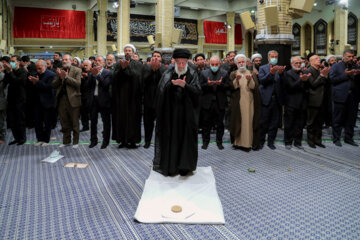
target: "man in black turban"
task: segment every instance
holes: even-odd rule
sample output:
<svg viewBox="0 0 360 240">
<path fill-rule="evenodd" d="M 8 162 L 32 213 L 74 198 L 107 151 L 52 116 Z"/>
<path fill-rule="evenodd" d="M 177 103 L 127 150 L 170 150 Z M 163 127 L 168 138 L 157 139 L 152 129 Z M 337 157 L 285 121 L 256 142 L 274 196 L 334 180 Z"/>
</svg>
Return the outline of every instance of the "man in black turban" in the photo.
<svg viewBox="0 0 360 240">
<path fill-rule="evenodd" d="M 156 128 L 155 145 L 154 170 L 166 176 L 171 176 L 179 174 L 184 176 L 195 170 L 197 165 L 198 150 L 197 127 L 199 97 L 201 90 L 197 72 L 192 68 L 188 67 L 188 59 L 192 56 L 188 49 L 177 49 L 172 53 L 175 60 L 175 65 L 166 70 L 161 79 L 158 86 L 156 106 Z"/>
</svg>

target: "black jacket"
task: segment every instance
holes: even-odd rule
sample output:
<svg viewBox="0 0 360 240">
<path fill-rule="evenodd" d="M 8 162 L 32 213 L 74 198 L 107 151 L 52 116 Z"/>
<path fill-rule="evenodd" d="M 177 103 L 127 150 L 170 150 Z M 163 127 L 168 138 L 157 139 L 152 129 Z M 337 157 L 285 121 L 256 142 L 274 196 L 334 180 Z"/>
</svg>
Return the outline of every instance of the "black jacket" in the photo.
<svg viewBox="0 0 360 240">
<path fill-rule="evenodd" d="M 300 79 L 300 72 L 302 72 L 303 71 L 296 72 L 292 69 L 291 69 L 286 72 L 284 84 L 285 88 L 285 105 L 296 109 L 305 109 L 307 108 L 308 92 L 309 85 L 308 81 L 305 82 Z"/>
<path fill-rule="evenodd" d="M 219 69 L 216 73 L 213 73 L 211 69 L 207 69 L 207 70 L 202 71 L 200 77 L 200 83 L 202 90 L 202 96 L 201 100 L 202 104 L 202 108 L 206 109 L 210 108 L 213 101 L 214 99 L 217 102 L 219 109 L 224 110 L 227 104 L 227 91 L 229 87 L 229 77 L 227 71 L 223 69 Z M 208 79 L 212 80 L 212 81 L 216 80 L 220 80 L 221 76 L 222 78 L 222 83 L 219 85 L 208 86 Z"/>
<path fill-rule="evenodd" d="M 35 85 L 39 98 L 41 104 L 45 109 L 53 108 L 55 104 L 55 97 L 52 85 L 52 81 L 54 80 L 56 74 L 51 71 L 47 69 L 44 73 L 39 75 L 39 80 Z"/>
<path fill-rule="evenodd" d="M 112 77 L 112 75 L 110 71 L 105 69 L 103 69 L 101 74 L 99 74 L 96 76 L 92 75 L 91 72 L 89 72 L 87 84 L 88 91 L 87 102 L 89 108 L 92 106 L 94 99 L 95 90 L 96 86 L 96 81 L 98 81 L 98 99 L 100 108 L 111 108 L 111 100 L 110 96 L 109 87 Z"/>
<path fill-rule="evenodd" d="M 26 100 L 26 95 L 25 86 L 27 79 L 28 72 L 22 67 L 21 66 L 18 70 L 14 70 L 9 73 L 5 73 L 5 80 L 4 78 L 5 88 L 8 84 L 8 95 L 7 97 L 9 106 L 10 105 L 25 102 Z"/>
</svg>

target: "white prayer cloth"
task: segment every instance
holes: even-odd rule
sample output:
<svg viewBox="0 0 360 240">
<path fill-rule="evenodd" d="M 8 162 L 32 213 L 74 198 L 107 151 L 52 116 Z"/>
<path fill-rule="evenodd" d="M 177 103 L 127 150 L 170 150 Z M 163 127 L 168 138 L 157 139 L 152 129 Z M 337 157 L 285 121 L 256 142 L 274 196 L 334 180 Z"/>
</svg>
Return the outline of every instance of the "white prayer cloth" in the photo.
<svg viewBox="0 0 360 240">
<path fill-rule="evenodd" d="M 54 163 L 65 156 L 61 155 L 60 156 L 60 152 L 56 150 L 52 152 L 49 157 L 46 158 L 41 161 L 43 162 Z"/>
<path fill-rule="evenodd" d="M 215 179 L 211 167 L 198 167 L 194 174 L 189 176 L 183 177 L 178 175 L 173 177 L 166 177 L 155 171 L 151 171 L 149 178 L 145 182 L 144 190 L 134 217 L 138 221 L 144 223 L 174 223 L 197 224 L 225 224 L 222 206 L 217 193 Z M 180 206 L 183 210 L 177 214 L 170 209 L 174 206 Z"/>
</svg>

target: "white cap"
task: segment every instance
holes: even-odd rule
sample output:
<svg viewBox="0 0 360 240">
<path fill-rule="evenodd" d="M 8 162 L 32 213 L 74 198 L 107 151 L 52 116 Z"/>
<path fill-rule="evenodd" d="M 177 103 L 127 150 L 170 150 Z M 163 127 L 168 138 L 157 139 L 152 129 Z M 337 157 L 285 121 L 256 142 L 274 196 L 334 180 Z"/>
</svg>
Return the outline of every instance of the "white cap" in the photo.
<svg viewBox="0 0 360 240">
<path fill-rule="evenodd" d="M 124 52 L 125 50 L 125 49 L 130 47 L 131 49 L 132 47 L 134 54 L 136 51 L 136 49 L 134 45 L 130 44 L 126 44 L 124 47 Z"/>
<path fill-rule="evenodd" d="M 327 63 L 330 59 L 330 58 L 334 57 L 336 60 L 336 56 L 334 55 L 329 55 L 326 57 L 326 61 Z"/>
<path fill-rule="evenodd" d="M 75 57 L 73 58 L 77 60 L 80 65 L 81 63 L 81 61 L 79 57 Z"/>
<path fill-rule="evenodd" d="M 253 54 L 251 58 L 251 62 L 252 61 L 256 58 L 258 58 L 262 59 L 262 55 L 258 53 L 254 54 Z"/>
</svg>

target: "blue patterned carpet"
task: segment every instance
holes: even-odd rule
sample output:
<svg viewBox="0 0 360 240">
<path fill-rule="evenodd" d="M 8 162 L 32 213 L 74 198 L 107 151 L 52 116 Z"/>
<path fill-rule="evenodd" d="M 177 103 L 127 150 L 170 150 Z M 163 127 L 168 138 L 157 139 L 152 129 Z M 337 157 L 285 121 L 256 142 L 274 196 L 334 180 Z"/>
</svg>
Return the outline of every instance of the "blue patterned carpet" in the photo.
<svg viewBox="0 0 360 240">
<path fill-rule="evenodd" d="M 10 131 L 5 144 L 0 144 L 0 239 L 240 239 L 360 239 L 360 148 L 345 144 L 340 149 L 329 142 L 325 143 L 326 149 L 311 149 L 304 143 L 305 151 L 285 149 L 282 143 L 278 142 L 276 151 L 272 151 L 266 147 L 261 151 L 248 153 L 237 150 L 232 150 L 230 144 L 225 144 L 225 150 L 219 151 L 214 143 L 210 145 L 208 150 L 202 150 L 199 143 L 199 166 L 213 166 L 219 195 L 223 205 L 226 224 L 221 226 L 203 225 L 159 224 L 143 224 L 135 222 L 133 217 L 152 163 L 153 146 L 147 150 L 141 147 L 134 150 L 118 149 L 114 143 L 105 150 L 100 150 L 100 144 L 93 149 L 88 149 L 89 132 L 81 133 L 81 143 L 79 149 L 65 148 L 60 150 L 64 158 L 53 164 L 44 164 L 40 161 L 57 148 L 61 136 L 58 128 L 51 136 L 57 138 L 48 147 L 36 147 L 30 142 L 35 141 L 34 130 L 28 130 L 28 144 L 21 146 L 6 146 L 12 139 Z M 64 168 L 63 165 L 69 162 L 90 163 L 89 167 L 85 169 Z M 247 168 L 255 168 L 255 173 L 248 172 Z M 357 129 L 357 142 L 359 142 L 359 133 Z"/>
</svg>

